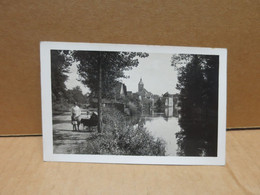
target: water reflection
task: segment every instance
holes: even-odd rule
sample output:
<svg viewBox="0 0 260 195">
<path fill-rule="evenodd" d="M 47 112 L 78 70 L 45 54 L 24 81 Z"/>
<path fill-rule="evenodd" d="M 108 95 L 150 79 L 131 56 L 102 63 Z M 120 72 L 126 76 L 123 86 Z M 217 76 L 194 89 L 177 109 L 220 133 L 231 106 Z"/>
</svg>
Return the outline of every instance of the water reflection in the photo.
<svg viewBox="0 0 260 195">
<path fill-rule="evenodd" d="M 172 117 L 173 115 L 173 107 L 167 107 L 169 108 L 165 108 L 165 115 L 168 119 L 168 117 Z"/>
<path fill-rule="evenodd" d="M 178 124 L 178 118 L 174 116 L 173 112 L 173 108 L 166 108 L 164 113 L 157 113 L 153 111 L 149 113 L 143 113 L 138 123 L 138 126 L 145 127 L 151 134 L 153 136 L 156 138 L 160 138 L 166 142 L 166 155 L 175 156 L 178 148 L 177 141 L 175 134 L 180 131 L 180 128 Z"/>
</svg>

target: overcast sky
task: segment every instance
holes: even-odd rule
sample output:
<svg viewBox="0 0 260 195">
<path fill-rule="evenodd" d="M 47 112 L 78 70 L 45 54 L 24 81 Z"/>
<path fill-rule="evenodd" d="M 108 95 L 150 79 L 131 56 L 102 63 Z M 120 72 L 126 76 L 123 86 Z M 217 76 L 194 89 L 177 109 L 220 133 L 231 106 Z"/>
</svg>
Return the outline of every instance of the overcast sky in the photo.
<svg viewBox="0 0 260 195">
<path fill-rule="evenodd" d="M 82 90 L 83 94 L 88 93 L 86 92 L 90 92 L 90 90 L 79 81 L 79 77 L 77 73 L 77 63 L 73 63 L 71 67 L 70 68 L 70 72 L 68 74 L 68 79 L 65 83 L 65 84 L 67 88 L 67 89 L 71 89 L 77 86 L 79 86 Z"/>
<path fill-rule="evenodd" d="M 175 89 L 177 80 L 177 73 L 171 65 L 171 58 L 172 54 L 167 54 L 149 53 L 149 57 L 145 58 L 138 58 L 139 62 L 139 65 L 131 70 L 125 72 L 125 75 L 130 76 L 130 78 L 124 79 L 120 79 L 127 87 L 127 91 L 137 92 L 138 88 L 138 84 L 141 77 L 144 84 L 144 88 L 153 93 L 154 94 L 161 95 L 167 92 L 171 94 L 177 93 L 177 90 Z M 65 83 L 68 89 L 72 89 L 73 87 L 80 86 L 84 94 L 90 91 L 82 83 L 78 81 L 79 77 L 78 78 L 76 63 L 74 63 L 71 67 L 68 79 Z"/>
<path fill-rule="evenodd" d="M 167 92 L 172 94 L 177 92 L 176 88 L 175 90 L 177 79 L 177 73 L 171 65 L 171 58 L 172 54 L 167 54 L 149 53 L 149 57 L 145 58 L 139 58 L 139 65 L 130 71 L 125 72 L 126 75 L 131 77 L 127 79 L 121 79 L 126 85 L 128 91 L 137 92 L 138 88 L 138 84 L 141 77 L 144 84 L 144 88 L 154 94 L 161 95 Z"/>
</svg>

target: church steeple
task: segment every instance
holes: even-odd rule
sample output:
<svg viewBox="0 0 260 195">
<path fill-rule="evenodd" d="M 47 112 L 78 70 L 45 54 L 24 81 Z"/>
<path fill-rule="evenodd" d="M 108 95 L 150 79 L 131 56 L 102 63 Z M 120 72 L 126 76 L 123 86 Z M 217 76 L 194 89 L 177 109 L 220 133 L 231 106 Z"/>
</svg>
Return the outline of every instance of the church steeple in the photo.
<svg viewBox="0 0 260 195">
<path fill-rule="evenodd" d="M 144 84 L 142 80 L 142 78 L 140 78 L 140 80 L 138 84 L 138 92 L 141 92 L 144 88 Z"/>
</svg>

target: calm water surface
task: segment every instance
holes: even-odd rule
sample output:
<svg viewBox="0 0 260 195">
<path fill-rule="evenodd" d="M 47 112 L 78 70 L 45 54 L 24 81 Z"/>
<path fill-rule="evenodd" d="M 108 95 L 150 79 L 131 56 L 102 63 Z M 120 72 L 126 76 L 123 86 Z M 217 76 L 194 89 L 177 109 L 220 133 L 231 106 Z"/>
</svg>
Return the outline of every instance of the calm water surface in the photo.
<svg viewBox="0 0 260 195">
<path fill-rule="evenodd" d="M 156 138 L 160 138 L 164 140 L 166 143 L 166 155 L 175 156 L 176 156 L 177 148 L 178 148 L 177 144 L 177 140 L 175 134 L 180 131 L 180 128 L 178 124 L 178 118 L 174 117 L 169 117 L 167 118 L 162 115 L 156 115 L 156 114 L 152 116 L 146 116 L 144 117 L 145 121 L 144 127 L 146 127 L 149 132 Z"/>
</svg>

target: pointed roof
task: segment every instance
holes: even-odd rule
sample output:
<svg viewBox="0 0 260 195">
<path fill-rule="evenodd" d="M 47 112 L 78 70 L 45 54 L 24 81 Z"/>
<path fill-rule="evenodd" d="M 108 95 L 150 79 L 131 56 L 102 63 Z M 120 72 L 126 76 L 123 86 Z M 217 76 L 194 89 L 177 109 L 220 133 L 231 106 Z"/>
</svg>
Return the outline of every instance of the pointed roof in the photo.
<svg viewBox="0 0 260 195">
<path fill-rule="evenodd" d="M 142 78 L 141 79 L 140 77 L 139 86 L 140 84 L 143 85 Z"/>
</svg>

